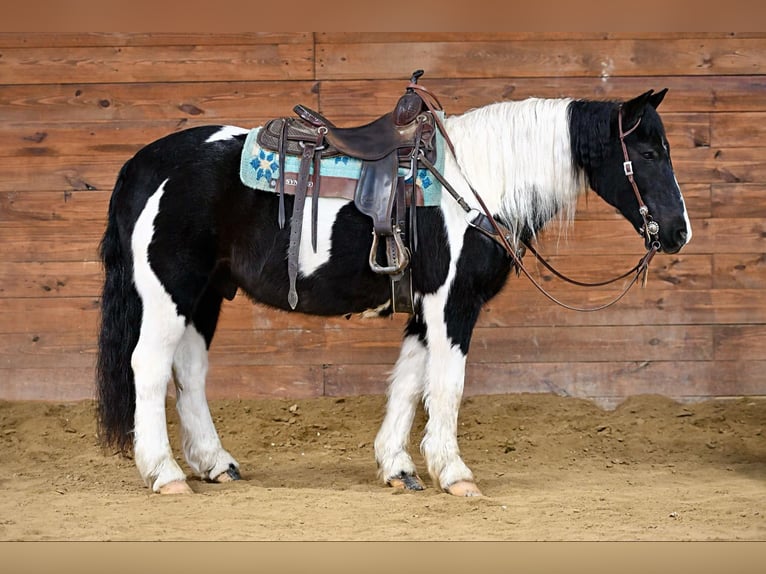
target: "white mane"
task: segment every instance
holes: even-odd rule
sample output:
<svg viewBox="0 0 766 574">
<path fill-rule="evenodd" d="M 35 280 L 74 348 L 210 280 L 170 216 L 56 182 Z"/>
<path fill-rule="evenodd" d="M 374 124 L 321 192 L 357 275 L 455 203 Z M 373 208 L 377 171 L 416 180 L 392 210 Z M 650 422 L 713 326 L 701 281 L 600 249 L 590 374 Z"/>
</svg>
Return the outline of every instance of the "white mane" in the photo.
<svg viewBox="0 0 766 574">
<path fill-rule="evenodd" d="M 460 115 L 446 118 L 445 126 L 455 146 L 461 173 L 481 196 L 490 210 L 507 224 L 516 236 L 525 227 L 534 230 L 557 215 L 567 222 L 573 218 L 578 195 L 587 188 L 586 176 L 573 163 L 570 142 L 568 110 L 571 99 L 531 99 L 496 103 Z"/>
</svg>

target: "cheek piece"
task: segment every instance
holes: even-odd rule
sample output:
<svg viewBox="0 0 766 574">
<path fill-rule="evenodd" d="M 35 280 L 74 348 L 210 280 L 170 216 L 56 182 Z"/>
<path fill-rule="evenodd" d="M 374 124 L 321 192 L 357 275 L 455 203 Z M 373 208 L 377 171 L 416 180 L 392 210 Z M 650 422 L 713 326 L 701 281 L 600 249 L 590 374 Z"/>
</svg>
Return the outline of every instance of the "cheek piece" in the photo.
<svg viewBox="0 0 766 574">
<path fill-rule="evenodd" d="M 625 141 L 625 137 L 634 131 L 640 124 L 641 118 L 637 121 L 635 125 L 627 131 L 623 131 L 622 118 L 622 106 L 620 106 L 618 113 L 618 121 L 619 137 L 623 153 L 624 160 L 623 165 L 624 172 L 632 187 L 639 206 L 639 213 L 644 221 L 644 225 L 640 230 L 642 235 L 647 239 L 648 243 L 659 250 L 661 246 L 658 237 L 660 226 L 652 217 L 648 208 L 644 202 L 634 178 L 633 165 L 629 155 Z"/>
</svg>

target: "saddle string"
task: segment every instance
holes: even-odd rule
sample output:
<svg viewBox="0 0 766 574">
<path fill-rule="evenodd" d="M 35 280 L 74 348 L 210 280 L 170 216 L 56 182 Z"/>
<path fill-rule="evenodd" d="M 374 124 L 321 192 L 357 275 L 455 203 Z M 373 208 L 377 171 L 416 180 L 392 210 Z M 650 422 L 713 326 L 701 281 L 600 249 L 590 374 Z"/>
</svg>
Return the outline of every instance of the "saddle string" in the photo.
<svg viewBox="0 0 766 574">
<path fill-rule="evenodd" d="M 469 224 L 501 245 L 513 260 L 518 272 L 522 272 L 545 297 L 562 307 L 572 311 L 589 312 L 601 310 L 611 306 L 621 300 L 638 280 L 642 277 L 642 285 L 646 285 L 649 264 L 660 248 L 660 243 L 655 238 L 650 243 L 646 253 L 633 268 L 619 276 L 608 281 L 591 284 L 571 280 L 551 267 L 527 241 L 522 241 L 524 247 L 528 248 L 538 260 L 558 277 L 576 285 L 585 286 L 603 286 L 635 274 L 621 292 L 612 301 L 593 307 L 578 307 L 564 303 L 547 291 L 531 274 L 523 264 L 521 255 L 511 247 L 509 239 L 511 232 L 494 219 L 482 198 L 463 172 L 463 177 L 480 206 L 481 210 Z M 644 230 L 650 237 L 656 237 L 659 228 L 648 213 L 648 209 L 644 203 L 632 175 L 632 165 L 623 139 L 636 129 L 640 120 L 627 132 L 622 132 L 622 110 L 620 106 L 618 115 L 621 145 L 626 159 L 624 165 L 625 172 L 631 183 L 639 203 L 639 211 L 645 222 Z M 439 101 L 427 90 L 416 83 L 409 86 L 431 97 L 427 98 L 421 97 L 435 119 L 437 125 L 456 163 L 460 166 L 454 146 L 431 100 Z M 467 214 L 477 210 L 472 209 L 465 200 L 424 156 L 421 149 L 418 158 L 450 194 Z M 477 218 L 488 219 L 494 233 L 482 227 Z"/>
<path fill-rule="evenodd" d="M 287 144 L 287 123 L 286 121 L 282 124 L 279 142 L 279 162 L 278 166 L 280 175 L 278 183 L 279 187 L 279 197 L 278 220 L 279 229 L 284 229 L 286 220 L 285 207 L 285 174 L 284 176 L 286 150 Z"/>
</svg>

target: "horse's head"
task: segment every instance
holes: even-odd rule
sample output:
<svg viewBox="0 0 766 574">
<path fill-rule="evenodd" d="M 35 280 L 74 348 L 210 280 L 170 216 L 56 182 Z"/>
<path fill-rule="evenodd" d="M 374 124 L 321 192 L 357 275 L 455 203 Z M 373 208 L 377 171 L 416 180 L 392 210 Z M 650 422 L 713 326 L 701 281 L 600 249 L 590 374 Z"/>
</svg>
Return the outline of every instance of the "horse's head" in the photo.
<svg viewBox="0 0 766 574">
<path fill-rule="evenodd" d="M 657 241 L 661 250 L 668 253 L 676 253 L 691 239 L 692 230 L 682 195 L 674 173 L 670 155 L 670 149 L 662 122 L 656 110 L 666 94 L 666 89 L 656 93 L 649 91 L 620 105 L 611 105 L 607 140 L 599 144 L 601 161 L 592 162 L 586 170 L 592 187 L 603 198 L 633 224 L 636 230 L 644 237 L 647 247 Z"/>
</svg>

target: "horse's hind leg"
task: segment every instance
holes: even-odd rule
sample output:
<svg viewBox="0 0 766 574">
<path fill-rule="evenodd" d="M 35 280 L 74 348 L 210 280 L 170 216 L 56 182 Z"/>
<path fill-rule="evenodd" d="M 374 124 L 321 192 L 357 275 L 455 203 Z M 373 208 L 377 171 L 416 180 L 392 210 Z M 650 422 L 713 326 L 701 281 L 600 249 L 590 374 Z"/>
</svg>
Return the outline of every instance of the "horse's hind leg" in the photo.
<svg viewBox="0 0 766 574">
<path fill-rule="evenodd" d="M 136 397 L 134 432 L 134 449 L 136 465 L 145 483 L 156 492 L 186 492 L 189 488 L 182 485 L 186 478 L 184 473 L 174 459 L 168 438 L 165 413 L 167 386 L 171 373 L 172 361 L 176 346 L 180 341 L 185 330 L 183 317 L 166 314 L 166 320 L 150 320 L 146 315 L 159 311 L 159 305 L 147 305 L 144 298 L 144 316 L 139 341 L 133 353 L 131 362 L 135 377 Z"/>
<path fill-rule="evenodd" d="M 171 374 L 173 357 L 186 329 L 185 321 L 149 263 L 148 250 L 154 234 L 153 228 L 162 195 L 162 186 L 148 201 L 136 223 L 132 239 L 132 246 L 134 262 L 134 281 L 142 303 L 142 318 L 139 338 L 131 357 L 131 364 L 134 374 L 136 397 L 134 425 L 134 452 L 136 465 L 145 483 L 156 492 L 190 492 L 184 473 L 174 459 L 168 438 L 165 412 L 167 387 Z"/>
<path fill-rule="evenodd" d="M 176 405 L 181 424 L 183 448 L 186 460 L 196 475 L 205 480 L 223 482 L 239 479 L 239 465 L 229 453 L 223 449 L 210 413 L 205 393 L 205 385 L 208 366 L 208 346 L 211 341 L 222 299 L 208 291 L 200 301 L 195 317 L 195 322 L 188 325 L 174 356 L 173 365 L 176 387 L 177 400 Z"/>
<path fill-rule="evenodd" d="M 410 432 L 417 406 L 422 396 L 427 353 L 422 338 L 422 324 L 416 314 L 408 324 L 398 360 L 394 369 L 388 391 L 386 414 L 375 441 L 375 453 L 381 479 L 389 485 L 410 490 L 421 490 L 425 487 L 416 472 L 415 466 L 407 450 Z"/>
</svg>

